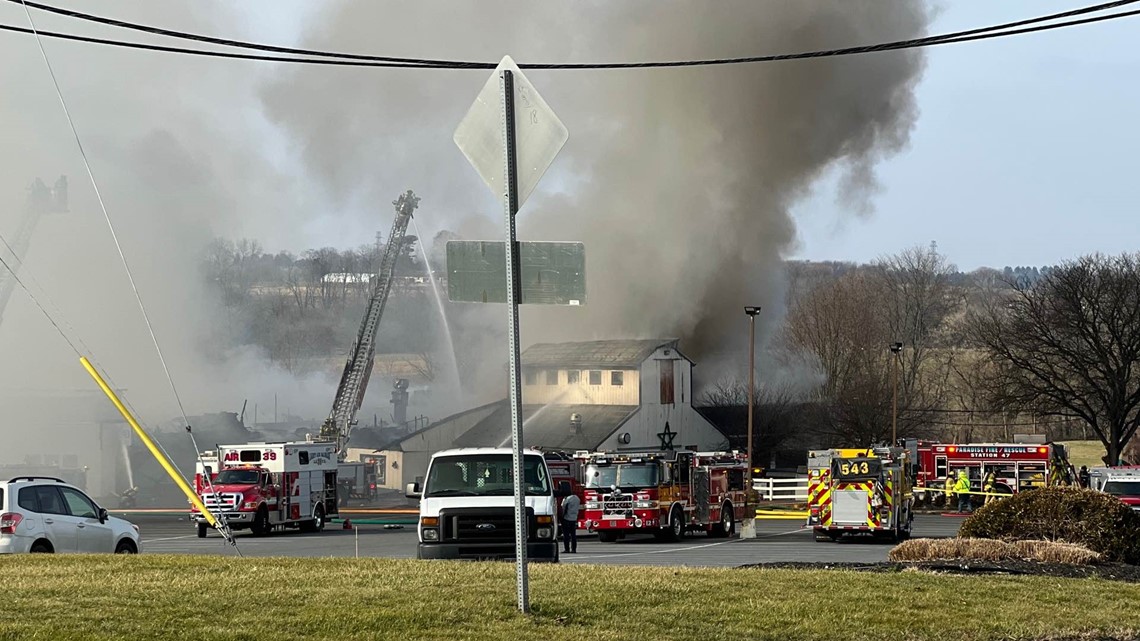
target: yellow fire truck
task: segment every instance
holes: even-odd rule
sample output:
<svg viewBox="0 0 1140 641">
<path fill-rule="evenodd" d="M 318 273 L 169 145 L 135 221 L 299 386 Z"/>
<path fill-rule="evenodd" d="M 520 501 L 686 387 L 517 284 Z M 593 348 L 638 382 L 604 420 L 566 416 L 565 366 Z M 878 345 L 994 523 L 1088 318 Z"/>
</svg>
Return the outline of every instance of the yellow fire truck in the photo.
<svg viewBox="0 0 1140 641">
<path fill-rule="evenodd" d="M 817 541 L 836 541 L 844 534 L 867 533 L 897 541 L 910 538 L 913 519 L 912 469 L 908 450 L 901 448 L 877 447 L 879 448 L 812 450 L 808 456 L 808 526 L 812 527 Z"/>
</svg>

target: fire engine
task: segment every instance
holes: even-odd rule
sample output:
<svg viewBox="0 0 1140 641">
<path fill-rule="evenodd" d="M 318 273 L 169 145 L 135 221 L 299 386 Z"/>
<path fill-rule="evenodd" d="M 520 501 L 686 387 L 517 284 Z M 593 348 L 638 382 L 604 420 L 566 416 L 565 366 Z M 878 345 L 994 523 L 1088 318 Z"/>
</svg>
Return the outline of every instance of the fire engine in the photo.
<svg viewBox="0 0 1140 641">
<path fill-rule="evenodd" d="M 1095 467 L 1089 469 L 1089 485 L 1091 489 L 1107 493 L 1115 497 L 1135 511 L 1140 511 L 1140 466 L 1115 466 L 1111 467 Z"/>
<path fill-rule="evenodd" d="M 662 539 L 678 540 L 688 531 L 705 530 L 712 536 L 727 536 L 735 531 L 735 523 L 744 516 L 746 456 L 737 452 L 687 452 L 624 453 L 592 453 L 586 456 L 585 497 L 578 527 L 597 533 L 600 541 L 611 542 L 633 533 L 651 533 Z"/>
<path fill-rule="evenodd" d="M 297 527 L 303 531 L 316 532 L 322 530 L 328 517 L 337 516 L 337 459 L 335 443 L 290 442 L 286 443 L 253 443 L 238 445 L 218 446 L 217 450 L 204 452 L 198 463 L 194 481 L 196 491 L 207 509 L 224 520 L 232 530 L 251 529 L 255 535 L 266 535 L 274 528 Z M 192 507 L 190 520 L 196 524 L 198 538 L 205 538 L 208 526 L 204 515 Z"/>
<path fill-rule="evenodd" d="M 584 506 L 585 501 L 584 496 L 584 487 L 582 480 L 583 460 L 582 456 L 576 456 L 560 451 L 544 451 L 540 449 L 546 462 L 554 488 L 558 490 L 564 482 L 570 485 L 570 494 L 576 495 Z M 561 507 L 562 497 L 557 497 L 558 506 Z"/>
<path fill-rule="evenodd" d="M 966 470 L 973 490 L 980 492 L 986 473 L 995 472 L 995 492 L 1009 494 L 1036 487 L 1059 484 L 1072 484 L 1073 475 L 1064 446 L 1055 443 L 1043 444 L 1015 444 L 1003 443 L 953 444 L 917 441 L 909 441 L 905 443 L 917 462 L 917 484 L 916 497 L 920 504 L 944 500 L 942 491 L 925 492 L 920 488 L 944 489 L 948 474 L 956 476 L 959 470 Z"/>
<path fill-rule="evenodd" d="M 837 541 L 843 534 L 866 533 L 888 537 L 894 541 L 910 538 L 913 519 L 912 472 L 908 450 L 901 448 L 879 448 L 814 450 L 808 452 L 808 526 L 812 527 L 817 541 Z"/>
</svg>

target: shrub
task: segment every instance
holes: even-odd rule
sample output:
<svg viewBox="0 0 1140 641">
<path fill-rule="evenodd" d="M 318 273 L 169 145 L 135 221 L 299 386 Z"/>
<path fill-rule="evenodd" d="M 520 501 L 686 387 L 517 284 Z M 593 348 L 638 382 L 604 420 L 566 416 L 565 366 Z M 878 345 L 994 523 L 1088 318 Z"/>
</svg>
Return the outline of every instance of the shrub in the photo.
<svg viewBox="0 0 1140 641">
<path fill-rule="evenodd" d="M 950 538 L 946 539 L 916 539 L 904 542 L 890 551 L 887 558 L 892 561 L 977 560 L 992 562 L 1017 559 L 1025 559 L 1048 563 L 1083 565 L 1093 564 L 1102 560 L 1101 555 L 1077 545 L 1044 541 L 1020 541 L 1013 543 L 990 539 L 968 538 Z"/>
<path fill-rule="evenodd" d="M 1140 564 L 1140 516 L 1114 497 L 1095 491 L 1077 488 L 1057 487 L 1029 490 L 981 507 L 963 523 L 959 533 L 959 537 L 994 539 L 1010 542 L 1021 541 L 1053 541 L 1075 544 L 1103 555 L 1104 560 Z"/>
</svg>

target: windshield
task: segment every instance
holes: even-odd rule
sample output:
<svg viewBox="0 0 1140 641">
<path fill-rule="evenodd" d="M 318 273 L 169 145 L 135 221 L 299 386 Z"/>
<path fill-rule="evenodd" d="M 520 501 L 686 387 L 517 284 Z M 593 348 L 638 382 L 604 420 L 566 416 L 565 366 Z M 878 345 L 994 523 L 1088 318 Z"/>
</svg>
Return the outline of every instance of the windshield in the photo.
<svg viewBox="0 0 1140 641">
<path fill-rule="evenodd" d="M 587 488 L 608 488 L 615 486 L 626 488 L 632 488 L 655 487 L 658 483 L 659 477 L 657 465 L 618 464 L 610 466 L 598 466 L 590 465 L 587 469 Z"/>
<path fill-rule="evenodd" d="M 1104 484 L 1103 491 L 1107 493 L 1118 496 L 1140 496 L 1140 480 L 1134 481 L 1109 481 Z"/>
<path fill-rule="evenodd" d="M 512 456 L 508 454 L 478 454 L 463 456 L 451 456 L 436 458 L 431 465 L 425 485 L 424 497 L 447 496 L 475 496 L 510 495 L 514 494 Z M 524 456 L 524 473 L 525 493 L 529 496 L 546 496 L 551 494 L 550 484 L 543 458 L 536 456 Z"/>
<path fill-rule="evenodd" d="M 256 484 L 259 480 L 259 474 L 257 470 L 222 470 L 213 480 L 213 484 Z"/>
</svg>

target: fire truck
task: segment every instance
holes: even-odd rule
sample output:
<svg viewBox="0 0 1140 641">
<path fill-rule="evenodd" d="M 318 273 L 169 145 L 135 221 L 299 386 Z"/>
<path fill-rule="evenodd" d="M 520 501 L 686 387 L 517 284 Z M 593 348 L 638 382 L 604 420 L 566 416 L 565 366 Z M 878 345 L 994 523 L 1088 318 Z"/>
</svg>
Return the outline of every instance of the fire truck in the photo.
<svg viewBox="0 0 1140 641">
<path fill-rule="evenodd" d="M 220 516 L 232 530 L 251 529 L 254 535 L 266 535 L 274 529 L 293 527 L 310 532 L 322 531 L 327 518 L 338 515 L 337 488 L 337 460 L 336 443 L 290 442 L 286 443 L 253 443 L 238 445 L 218 446 L 217 450 L 204 452 L 199 460 L 194 480 L 195 489 L 204 504 L 216 517 Z M 193 507 L 189 519 L 196 524 L 198 538 L 205 538 L 209 527 L 203 514 Z"/>
<path fill-rule="evenodd" d="M 1134 511 L 1140 511 L 1140 466 L 1114 466 L 1112 467 L 1095 467 L 1089 469 L 1090 489 L 1101 491 L 1116 497 Z"/>
<path fill-rule="evenodd" d="M 897 541 L 910 537 L 913 523 L 912 468 L 908 451 L 903 448 L 876 447 L 878 448 L 813 450 L 808 452 L 808 501 L 809 513 L 807 525 L 813 529 L 816 541 L 836 541 L 844 534 L 867 533 Z"/>
<path fill-rule="evenodd" d="M 553 485 L 556 490 L 560 489 L 564 482 L 570 485 L 570 494 L 574 494 L 579 498 L 581 505 L 585 505 L 583 478 L 583 455 L 576 456 L 562 451 L 546 451 L 538 450 L 542 452 L 548 468 Z M 556 497 L 560 509 L 562 497 Z"/>
<path fill-rule="evenodd" d="M 689 531 L 704 530 L 711 536 L 728 536 L 735 531 L 735 523 L 744 517 L 746 456 L 738 452 L 684 452 L 618 453 L 597 452 L 586 455 L 584 510 L 580 512 L 579 527 L 597 533 L 600 541 L 611 542 L 633 533 L 651 533 L 661 539 L 678 540 Z"/>
<path fill-rule="evenodd" d="M 1072 484 L 1074 477 L 1064 446 L 1055 443 L 1043 444 L 1015 444 L 1005 443 L 953 444 L 917 441 L 909 441 L 905 443 L 917 462 L 917 483 L 916 498 L 920 504 L 945 501 L 943 491 L 924 492 L 922 488 L 943 489 L 948 475 L 956 477 L 959 470 L 967 470 L 973 491 L 981 491 L 984 477 L 991 471 L 995 473 L 995 490 L 999 493 L 1009 494 L 1046 485 Z"/>
</svg>

